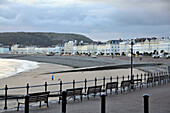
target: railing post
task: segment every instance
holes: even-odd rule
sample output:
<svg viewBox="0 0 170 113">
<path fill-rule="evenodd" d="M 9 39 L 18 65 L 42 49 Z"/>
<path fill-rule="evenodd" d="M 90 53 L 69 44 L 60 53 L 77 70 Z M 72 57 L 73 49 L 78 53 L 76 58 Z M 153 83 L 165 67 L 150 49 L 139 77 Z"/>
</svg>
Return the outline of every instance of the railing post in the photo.
<svg viewBox="0 0 170 113">
<path fill-rule="evenodd" d="M 95 76 L 95 86 L 97 86 L 97 78 Z"/>
<path fill-rule="evenodd" d="M 119 77 L 117 75 L 117 86 L 116 93 L 118 94 L 119 82 Z"/>
<path fill-rule="evenodd" d="M 137 73 L 137 79 L 138 79 L 138 75 L 139 76 Z M 137 81 L 137 87 L 138 85 L 138 80 Z"/>
<path fill-rule="evenodd" d="M 60 95 L 62 91 L 62 81 L 60 81 Z"/>
<path fill-rule="evenodd" d="M 47 92 L 47 82 L 45 82 L 45 92 Z"/>
<path fill-rule="evenodd" d="M 29 95 L 26 95 L 25 98 L 25 113 L 29 113 Z"/>
<path fill-rule="evenodd" d="M 8 88 L 6 84 L 5 86 L 5 105 L 4 109 L 7 109 L 7 100 L 8 96 L 7 98 L 7 92 Z"/>
<path fill-rule="evenodd" d="M 141 78 L 143 82 L 143 74 L 141 72 Z"/>
<path fill-rule="evenodd" d="M 73 80 L 73 90 L 75 87 L 75 80 Z"/>
<path fill-rule="evenodd" d="M 110 76 L 110 82 L 112 82 L 112 76 Z"/>
<path fill-rule="evenodd" d="M 106 94 L 102 94 L 101 97 L 101 113 L 106 113 Z"/>
<path fill-rule="evenodd" d="M 144 75 L 144 81 L 146 84 L 146 72 Z"/>
<path fill-rule="evenodd" d="M 103 77 L 103 88 L 105 88 L 105 77 Z"/>
<path fill-rule="evenodd" d="M 67 102 L 66 101 L 67 93 L 68 92 L 64 91 L 62 93 L 62 113 L 66 113 L 66 104 Z"/>
<path fill-rule="evenodd" d="M 27 89 L 27 94 L 29 94 L 29 83 L 28 82 L 26 87 Z"/>
<path fill-rule="evenodd" d="M 141 80 L 140 86 L 141 88 L 141 84 L 143 89 L 143 74 L 141 74 Z"/>
<path fill-rule="evenodd" d="M 145 94 L 143 95 L 144 99 L 144 113 L 149 113 L 149 95 L 147 94 Z"/>
<path fill-rule="evenodd" d="M 87 79 L 85 79 L 85 92 L 86 94 L 87 84 Z"/>
</svg>

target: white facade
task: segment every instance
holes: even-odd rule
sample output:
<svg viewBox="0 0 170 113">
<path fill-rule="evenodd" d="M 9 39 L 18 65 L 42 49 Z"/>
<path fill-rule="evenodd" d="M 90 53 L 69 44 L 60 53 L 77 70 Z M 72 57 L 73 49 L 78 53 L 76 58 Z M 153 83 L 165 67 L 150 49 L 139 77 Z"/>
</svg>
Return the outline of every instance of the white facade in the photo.
<svg viewBox="0 0 170 113">
<path fill-rule="evenodd" d="M 17 44 L 12 46 L 11 47 L 11 53 L 18 54 L 44 54 L 48 52 L 61 53 L 65 52 L 64 51 L 64 47 L 60 45 L 53 47 L 43 47 L 37 48 L 39 47 L 19 47 L 19 45 Z"/>
<path fill-rule="evenodd" d="M 141 42 L 136 42 L 134 46 L 133 47 L 133 48 L 135 54 L 138 50 L 140 53 L 148 52 L 149 53 L 153 53 L 154 51 L 158 51 L 156 52 L 161 53 L 162 49 L 164 52 L 170 53 L 170 38 L 162 38 L 160 39 L 147 39 Z"/>
<path fill-rule="evenodd" d="M 0 53 L 3 54 L 9 54 L 10 52 L 9 47 L 7 46 L 2 46 L 4 47 L 0 47 Z"/>
</svg>

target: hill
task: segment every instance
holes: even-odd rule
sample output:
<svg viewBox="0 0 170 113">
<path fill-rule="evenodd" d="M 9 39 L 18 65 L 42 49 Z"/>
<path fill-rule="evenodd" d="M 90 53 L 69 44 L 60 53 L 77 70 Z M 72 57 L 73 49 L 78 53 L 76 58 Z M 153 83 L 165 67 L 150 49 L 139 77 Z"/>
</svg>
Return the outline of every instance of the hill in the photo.
<svg viewBox="0 0 170 113">
<path fill-rule="evenodd" d="M 18 43 L 25 46 L 30 46 L 34 45 L 43 46 L 49 46 L 59 44 L 64 44 L 64 43 L 69 41 L 73 41 L 77 40 L 78 42 L 83 40 L 86 43 L 91 43 L 94 41 L 89 38 L 83 35 L 76 34 L 60 33 L 53 33 L 49 32 L 51 33 L 43 32 L 6 32 L 4 33 L 0 33 L 0 43 L 1 43 L 5 45 L 10 45 L 10 46 L 14 44 Z"/>
</svg>

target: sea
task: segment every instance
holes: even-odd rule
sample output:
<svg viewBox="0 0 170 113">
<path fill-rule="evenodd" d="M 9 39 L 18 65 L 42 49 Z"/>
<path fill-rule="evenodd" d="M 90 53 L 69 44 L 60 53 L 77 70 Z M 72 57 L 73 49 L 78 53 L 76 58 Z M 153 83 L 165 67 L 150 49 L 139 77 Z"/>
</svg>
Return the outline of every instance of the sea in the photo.
<svg viewBox="0 0 170 113">
<path fill-rule="evenodd" d="M 39 67 L 39 63 L 37 62 L 25 60 L 9 59 L 1 59 L 0 57 L 0 79 L 7 77 L 12 76 L 18 73 L 29 71 L 33 69 L 35 69 Z"/>
</svg>

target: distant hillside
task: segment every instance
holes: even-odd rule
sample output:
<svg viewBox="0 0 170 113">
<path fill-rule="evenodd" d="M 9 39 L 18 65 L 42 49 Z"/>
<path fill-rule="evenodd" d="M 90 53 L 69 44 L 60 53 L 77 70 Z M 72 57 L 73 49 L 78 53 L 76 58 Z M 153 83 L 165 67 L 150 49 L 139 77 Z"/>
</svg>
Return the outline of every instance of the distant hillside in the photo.
<svg viewBox="0 0 170 113">
<path fill-rule="evenodd" d="M 64 44 L 65 42 L 77 40 L 78 42 L 83 40 L 84 42 L 89 43 L 93 42 L 94 41 L 89 38 L 88 38 L 85 36 L 77 34 L 58 33 L 53 33 L 37 32 L 8 32 L 4 33 L 0 33 L 0 43 L 1 43 L 5 45 L 10 45 L 10 46 L 14 44 L 18 43 L 25 46 L 37 45 L 42 46 L 49 46 L 59 44 Z"/>
</svg>

